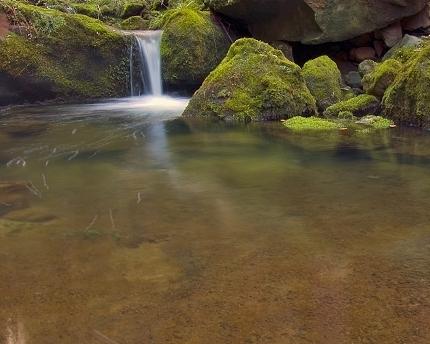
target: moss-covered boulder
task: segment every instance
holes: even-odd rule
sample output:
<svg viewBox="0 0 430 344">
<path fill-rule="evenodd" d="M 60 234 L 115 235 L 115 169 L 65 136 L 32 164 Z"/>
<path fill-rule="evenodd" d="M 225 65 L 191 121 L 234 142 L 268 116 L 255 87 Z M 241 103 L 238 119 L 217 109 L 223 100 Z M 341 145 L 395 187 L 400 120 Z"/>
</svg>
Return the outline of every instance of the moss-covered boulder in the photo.
<svg viewBox="0 0 430 344">
<path fill-rule="evenodd" d="M 364 76 L 362 82 L 364 91 L 368 94 L 373 95 L 379 98 L 382 98 L 386 90 L 394 81 L 397 75 L 401 69 L 403 65 L 398 61 L 393 59 L 389 59 L 376 66 L 374 70 Z"/>
<path fill-rule="evenodd" d="M 146 3 L 142 1 L 137 3 L 137 1 L 135 2 L 126 2 L 123 7 L 121 14 L 121 17 L 124 19 L 134 16 L 138 16 L 142 14 L 146 9 Z"/>
<path fill-rule="evenodd" d="M 400 123 L 429 127 L 430 121 L 430 43 L 426 43 L 423 47 L 411 53 L 396 77 L 393 83 L 387 90 L 384 96 L 383 103 L 386 116 Z"/>
<path fill-rule="evenodd" d="M 206 79 L 201 87 L 194 95 L 184 113 L 185 116 L 215 116 L 219 118 L 233 118 L 239 120 L 269 120 L 289 118 L 298 115 L 305 115 L 310 116 L 316 112 L 315 100 L 306 86 L 300 67 L 285 58 L 282 52 L 265 43 L 249 38 L 244 38 L 237 41 L 232 45 L 226 57 L 221 63 Z"/>
<path fill-rule="evenodd" d="M 316 100 L 319 111 L 323 111 L 328 107 L 342 100 L 342 79 L 341 74 L 335 62 L 327 56 L 322 56 L 306 62 L 303 68 L 303 74 L 308 88 Z"/>
<path fill-rule="evenodd" d="M 338 117 L 340 113 L 345 112 L 351 113 L 353 115 L 358 117 L 362 117 L 368 115 L 376 115 L 381 112 L 380 101 L 376 97 L 371 95 L 363 94 L 347 100 L 342 101 L 327 108 L 323 115 L 326 117 Z"/>
<path fill-rule="evenodd" d="M 0 40 L 0 89 L 6 89 L 6 96 L 0 95 L 0 105 L 56 98 L 62 98 L 66 99 L 77 98 L 118 97 L 127 94 L 128 60 L 128 39 L 119 33 L 95 19 L 82 15 L 67 14 L 54 10 L 47 9 L 10 0 L 4 0 L 0 5 L 0 10 L 5 12 L 11 25 L 20 28 L 17 33 L 9 33 Z"/>
<path fill-rule="evenodd" d="M 221 61 L 225 56 L 230 45 L 230 41 L 216 22 L 209 12 L 201 11 L 190 8 L 179 8 L 166 11 L 163 17 L 163 22 L 161 26 L 163 30 L 161 45 L 162 73 L 164 81 L 167 87 L 171 89 L 182 88 L 187 88 L 193 91 L 199 87 L 207 76 Z"/>
<path fill-rule="evenodd" d="M 126 30 L 144 30 L 148 29 L 149 25 L 149 24 L 148 20 L 146 20 L 139 16 L 132 16 L 122 21 L 120 25 L 121 29 Z"/>
</svg>

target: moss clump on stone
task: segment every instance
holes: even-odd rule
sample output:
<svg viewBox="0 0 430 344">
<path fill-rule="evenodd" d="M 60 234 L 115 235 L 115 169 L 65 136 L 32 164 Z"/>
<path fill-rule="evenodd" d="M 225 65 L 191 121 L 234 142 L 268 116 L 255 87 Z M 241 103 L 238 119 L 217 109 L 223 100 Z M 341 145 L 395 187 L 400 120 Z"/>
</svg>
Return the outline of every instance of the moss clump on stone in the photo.
<svg viewBox="0 0 430 344">
<path fill-rule="evenodd" d="M 303 75 L 307 85 L 311 93 L 315 98 L 317 102 L 318 108 L 320 111 L 324 111 L 328 107 L 342 100 L 342 81 L 341 74 L 335 62 L 327 56 L 322 56 L 307 62 L 303 68 Z"/>
<path fill-rule="evenodd" d="M 126 30 L 144 30 L 148 28 L 148 21 L 139 16 L 133 16 L 129 18 L 122 21 L 120 25 L 121 29 Z"/>
<path fill-rule="evenodd" d="M 66 98 L 81 98 L 116 97 L 125 95 L 127 91 L 128 57 L 128 45 L 127 38 L 97 20 L 83 15 L 74 14 L 66 14 L 55 10 L 51 10 L 14 1 L 5 0 L 1 6 L 6 13 L 11 23 L 17 25 L 23 25 L 22 35 L 13 33 L 8 34 L 0 43 L 0 73 L 6 76 L 9 81 L 7 88 L 12 88 L 22 96 L 23 100 L 40 100 L 57 97 Z"/>
<path fill-rule="evenodd" d="M 72 5 L 72 7 L 76 12 L 76 13 L 85 15 L 94 18 L 99 19 L 101 16 L 101 8 L 95 4 L 91 3 L 77 3 Z"/>
<path fill-rule="evenodd" d="M 360 117 L 371 114 L 378 114 L 380 111 L 380 102 L 376 97 L 371 95 L 363 94 L 347 100 L 338 103 L 328 107 L 324 113 L 324 117 L 338 117 L 340 113 L 346 111 L 351 113 L 355 116 Z"/>
<path fill-rule="evenodd" d="M 138 16 L 142 14 L 142 13 L 146 8 L 145 4 L 142 2 L 127 2 L 126 4 L 125 2 L 123 9 L 121 13 L 121 18 L 125 19 L 134 16 Z"/>
<path fill-rule="evenodd" d="M 340 124 L 334 121 L 317 117 L 307 117 L 297 116 L 289 119 L 285 121 L 283 121 L 283 125 L 289 129 L 295 131 L 327 131 L 336 130 L 341 128 Z"/>
<path fill-rule="evenodd" d="M 315 114 L 316 110 L 315 100 L 306 86 L 300 67 L 285 58 L 282 52 L 265 43 L 249 38 L 245 38 L 237 41 L 232 45 L 226 57 L 220 64 L 206 79 L 201 87 L 194 95 L 183 115 L 190 116 L 216 116 L 220 118 L 233 118 L 239 120 L 269 120 L 289 118 L 296 115 L 310 115 Z"/>
<path fill-rule="evenodd" d="M 163 30 L 161 45 L 162 73 L 164 80 L 168 87 L 173 88 L 181 87 L 190 88 L 194 90 L 199 86 L 210 72 L 221 62 L 228 50 L 230 43 L 223 31 L 216 23 L 214 19 L 209 12 L 201 11 L 190 8 L 179 8 L 166 11 L 163 16 L 162 21 L 159 25 Z"/>
<path fill-rule="evenodd" d="M 363 81 L 362 80 L 364 91 L 368 94 L 373 95 L 379 98 L 382 98 L 386 90 L 394 81 L 397 75 L 402 68 L 402 64 L 398 61 L 394 59 L 388 59 L 383 62 L 375 67 L 373 71 L 364 76 Z"/>
<path fill-rule="evenodd" d="M 400 123 L 430 127 L 430 43 L 426 43 L 425 46 L 415 51 L 403 66 L 396 77 L 393 83 L 387 90 L 384 96 L 383 101 L 386 116 Z"/>
<path fill-rule="evenodd" d="M 379 116 L 371 115 L 367 115 L 360 119 L 359 121 L 355 122 L 357 124 L 366 126 L 375 129 L 387 129 L 394 125 L 394 123 L 392 120 Z"/>
</svg>

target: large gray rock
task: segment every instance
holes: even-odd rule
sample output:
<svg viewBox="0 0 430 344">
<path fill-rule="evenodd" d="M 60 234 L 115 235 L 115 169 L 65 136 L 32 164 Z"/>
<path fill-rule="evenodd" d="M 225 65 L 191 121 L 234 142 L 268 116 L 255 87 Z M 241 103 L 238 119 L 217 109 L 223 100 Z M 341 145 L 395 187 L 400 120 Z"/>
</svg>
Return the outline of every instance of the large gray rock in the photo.
<svg viewBox="0 0 430 344">
<path fill-rule="evenodd" d="M 399 19 L 417 14 L 425 7 L 427 0 L 380 0 L 376 1 L 360 0 L 208 0 L 209 6 L 214 10 L 237 20 L 244 22 L 255 37 L 267 41 L 283 40 L 288 41 L 300 41 L 307 44 L 314 44 L 347 40 L 368 32 L 383 28 Z"/>
</svg>

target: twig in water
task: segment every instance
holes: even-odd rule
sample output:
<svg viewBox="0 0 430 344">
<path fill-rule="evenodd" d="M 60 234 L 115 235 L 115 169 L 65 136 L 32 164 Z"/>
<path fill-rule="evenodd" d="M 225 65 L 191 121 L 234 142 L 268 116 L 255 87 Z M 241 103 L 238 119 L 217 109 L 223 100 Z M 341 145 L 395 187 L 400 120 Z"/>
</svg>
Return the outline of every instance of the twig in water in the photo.
<svg viewBox="0 0 430 344">
<path fill-rule="evenodd" d="M 112 226 L 112 228 L 115 232 L 116 230 L 116 226 L 114 221 L 112 209 L 109 209 L 109 214 Z"/>
<path fill-rule="evenodd" d="M 96 222 L 98 218 L 98 215 L 96 214 L 90 223 L 86 228 L 85 231 L 87 231 L 91 229 L 92 227 Z"/>
<path fill-rule="evenodd" d="M 42 179 L 44 187 L 48 190 L 49 190 L 49 186 L 48 186 L 46 177 L 44 173 L 42 173 Z"/>
<path fill-rule="evenodd" d="M 99 151 L 98 150 L 96 151 L 88 157 L 90 159 L 94 157 Z"/>
<path fill-rule="evenodd" d="M 40 198 L 42 198 L 42 194 L 38 188 L 30 181 L 29 182 L 25 184 L 26 188 L 34 195 Z"/>
<path fill-rule="evenodd" d="M 97 338 L 104 342 L 104 343 L 109 344 L 119 344 L 119 343 L 109 338 L 100 332 L 96 330 L 93 331 Z"/>
<path fill-rule="evenodd" d="M 76 134 L 77 130 L 76 128 L 72 130 L 72 135 Z"/>
<path fill-rule="evenodd" d="M 5 206 L 8 207 L 12 206 L 13 205 L 5 202 L 1 202 L 0 204 Z"/>
<path fill-rule="evenodd" d="M 12 164 L 18 165 L 22 165 L 20 166 L 24 167 L 26 166 L 26 162 L 23 158 L 19 157 L 17 157 L 13 159 L 8 162 L 7 163 L 6 165 L 8 168 L 11 167 Z"/>
<path fill-rule="evenodd" d="M 49 160 L 46 160 L 45 163 L 45 167 L 48 166 L 49 162 Z"/>
<path fill-rule="evenodd" d="M 142 200 L 141 197 L 141 192 L 138 192 L 137 195 L 137 204 L 140 204 Z"/>
<path fill-rule="evenodd" d="M 74 151 L 74 152 L 68 159 L 69 161 L 73 159 L 79 154 L 79 150 L 78 150 Z"/>
</svg>

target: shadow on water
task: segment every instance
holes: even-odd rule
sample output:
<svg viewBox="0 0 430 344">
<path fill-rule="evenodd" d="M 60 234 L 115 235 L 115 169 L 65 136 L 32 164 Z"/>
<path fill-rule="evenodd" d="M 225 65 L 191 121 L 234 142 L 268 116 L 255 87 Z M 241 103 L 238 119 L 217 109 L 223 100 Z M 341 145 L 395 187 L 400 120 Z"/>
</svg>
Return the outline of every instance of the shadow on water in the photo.
<svg viewBox="0 0 430 344">
<path fill-rule="evenodd" d="M 178 119 L 187 101 L 182 99 L 147 97 L 84 105 L 21 107 L 1 114 L 0 125 L 0 343 L 263 343 L 428 343 L 430 339 L 429 237 L 430 225 L 430 134 L 423 132 L 399 129 L 362 136 L 330 135 L 299 135 L 289 132 L 278 123 L 241 124 Z"/>
</svg>

